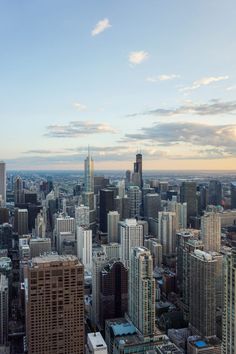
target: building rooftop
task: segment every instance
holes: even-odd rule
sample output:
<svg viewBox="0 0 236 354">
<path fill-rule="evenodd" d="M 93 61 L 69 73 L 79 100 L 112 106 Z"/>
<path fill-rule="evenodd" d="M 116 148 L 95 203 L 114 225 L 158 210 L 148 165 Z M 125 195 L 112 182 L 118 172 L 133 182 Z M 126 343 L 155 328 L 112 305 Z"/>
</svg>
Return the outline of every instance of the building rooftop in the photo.
<svg viewBox="0 0 236 354">
<path fill-rule="evenodd" d="M 88 344 L 90 348 L 92 347 L 94 349 L 98 348 L 101 349 L 106 349 L 107 347 L 107 346 L 100 332 L 96 332 L 92 333 L 88 333 Z"/>
<path fill-rule="evenodd" d="M 127 322 L 128 323 L 115 324 L 111 326 L 112 330 L 113 330 L 114 336 L 121 336 L 130 334 L 131 335 L 137 333 L 137 331 L 136 327 L 132 324 Z"/>
<path fill-rule="evenodd" d="M 59 265 L 62 263 L 68 263 L 81 264 L 76 256 L 72 255 L 59 255 L 55 252 L 51 252 L 53 253 L 47 253 L 37 257 L 31 258 L 33 259 L 29 261 L 29 265 L 31 268 L 40 267 L 50 263 L 50 264 L 54 263 L 58 263 L 56 264 Z"/>
</svg>

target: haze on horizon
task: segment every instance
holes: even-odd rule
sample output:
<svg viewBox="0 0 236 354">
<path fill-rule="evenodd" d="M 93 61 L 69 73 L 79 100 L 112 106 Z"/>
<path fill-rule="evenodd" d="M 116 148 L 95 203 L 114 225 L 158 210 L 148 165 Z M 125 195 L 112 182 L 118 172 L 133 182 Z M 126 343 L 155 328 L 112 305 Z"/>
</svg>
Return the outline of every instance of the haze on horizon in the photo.
<svg viewBox="0 0 236 354">
<path fill-rule="evenodd" d="M 112 170 L 131 169 L 135 153 L 140 150 L 143 155 L 143 168 L 149 170 L 233 170 L 236 163 L 236 82 L 235 1 L 203 0 L 196 2 L 185 0 L 137 0 L 124 1 L 106 0 L 100 1 L 64 0 L 47 0 L 23 1 L 13 0 L 1 3 L 0 22 L 1 56 L 0 61 L 0 120 L 1 124 L 0 159 L 6 161 L 8 170 L 70 170 L 83 169 L 83 161 L 87 154 L 87 148 L 90 144 L 96 170 Z"/>
</svg>

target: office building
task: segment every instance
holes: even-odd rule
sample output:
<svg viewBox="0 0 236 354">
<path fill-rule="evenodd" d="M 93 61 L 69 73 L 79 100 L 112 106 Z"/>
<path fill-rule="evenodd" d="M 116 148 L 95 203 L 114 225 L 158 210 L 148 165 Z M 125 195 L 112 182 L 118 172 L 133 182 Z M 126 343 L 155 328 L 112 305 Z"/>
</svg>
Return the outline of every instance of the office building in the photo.
<svg viewBox="0 0 236 354">
<path fill-rule="evenodd" d="M 30 254 L 30 258 L 37 257 L 44 254 L 45 253 L 50 253 L 51 251 L 51 239 L 49 238 L 31 238 L 29 241 Z"/>
<path fill-rule="evenodd" d="M 23 234 L 28 234 L 28 210 L 26 209 L 15 209 L 15 215 L 14 226 L 15 230 L 19 235 L 20 236 L 25 235 Z"/>
<path fill-rule="evenodd" d="M 2 198 L 3 201 L 2 206 L 4 206 L 6 202 L 6 164 L 4 162 L 0 161 L 0 199 Z"/>
<path fill-rule="evenodd" d="M 172 212 L 159 212 L 158 215 L 158 240 L 161 242 L 162 246 L 162 251 L 164 256 L 170 255 L 176 252 L 176 213 Z"/>
<path fill-rule="evenodd" d="M 18 176 L 16 178 L 14 182 L 14 197 L 15 205 L 22 203 L 24 203 L 24 195 L 23 182 L 22 178 Z"/>
<path fill-rule="evenodd" d="M 142 193 L 139 187 L 137 186 L 130 186 L 128 189 L 127 196 L 128 194 L 129 212 L 129 217 L 132 218 L 140 216 L 142 200 Z"/>
<path fill-rule="evenodd" d="M 107 233 L 107 215 L 109 212 L 110 211 L 114 211 L 114 191 L 109 189 L 101 189 L 100 192 L 100 229 L 103 233 Z"/>
<path fill-rule="evenodd" d="M 223 339 L 222 352 L 224 354 L 236 354 L 236 321 L 235 317 L 236 311 L 236 249 L 233 247 L 231 254 L 227 255 L 225 263 L 224 280 L 224 302 L 223 325 L 223 334 L 222 341 Z"/>
<path fill-rule="evenodd" d="M 90 192 L 94 193 L 94 162 L 92 158 L 90 153 L 90 149 L 88 149 L 88 155 L 85 160 L 84 163 L 84 191 L 86 192 Z"/>
<path fill-rule="evenodd" d="M 26 324 L 26 332 L 29 354 L 73 353 L 84 354 L 84 290 L 83 286 L 84 278 L 82 265 L 75 256 L 61 256 L 54 254 L 49 255 L 33 258 L 25 269 L 25 280 L 24 278 L 25 290 Z"/>
<path fill-rule="evenodd" d="M 197 200 L 196 195 L 197 189 L 196 182 L 187 181 L 183 181 L 180 188 L 180 202 L 183 203 L 187 202 L 187 220 L 189 226 L 191 222 L 191 217 L 195 217 L 197 214 Z"/>
<path fill-rule="evenodd" d="M 6 345 L 8 342 L 8 310 L 9 302 L 8 304 L 9 298 L 8 280 L 5 275 L 1 274 L 0 275 L 0 345 Z"/>
<path fill-rule="evenodd" d="M 144 336 L 153 335 L 155 331 L 155 280 L 153 277 L 153 260 L 150 252 L 147 248 L 143 247 L 134 247 L 131 252 L 131 258 L 129 272 L 129 298 L 128 313 L 130 318 L 133 323 L 139 330 Z"/>
<path fill-rule="evenodd" d="M 89 229 L 84 227 L 79 226 L 78 228 L 77 226 L 77 255 L 78 257 L 82 262 L 86 270 L 92 271 L 92 230 Z"/>
<path fill-rule="evenodd" d="M 144 246 L 149 249 L 153 258 L 153 267 L 161 267 L 162 263 L 162 246 L 158 239 L 154 238 L 149 238 L 144 240 Z"/>
<path fill-rule="evenodd" d="M 231 209 L 236 209 L 236 182 L 232 182 L 231 185 Z"/>
<path fill-rule="evenodd" d="M 176 213 L 176 229 L 178 230 L 187 228 L 187 203 L 179 203 L 175 201 L 168 201 L 167 207 L 167 211 Z"/>
<path fill-rule="evenodd" d="M 76 226 L 82 226 L 89 227 L 90 221 L 90 211 L 89 207 L 84 205 L 80 205 L 80 206 L 75 207 L 75 220 Z"/>
<path fill-rule="evenodd" d="M 208 252 L 208 251 L 215 252 L 220 252 L 221 246 L 221 221 L 219 216 L 218 213 L 212 212 L 205 212 L 203 216 L 201 218 L 201 238 L 203 242 L 204 246 L 204 250 Z"/>
<path fill-rule="evenodd" d="M 100 323 L 101 327 L 104 328 L 105 320 L 114 318 L 118 318 L 123 317 L 128 310 L 128 270 L 121 261 L 112 260 L 103 267 L 100 273 Z"/>
<path fill-rule="evenodd" d="M 144 197 L 144 217 L 148 219 L 151 218 L 156 218 L 158 215 L 158 213 L 161 209 L 161 199 L 159 194 L 155 193 L 147 193 Z"/>
<path fill-rule="evenodd" d="M 220 181 L 215 180 L 211 180 L 209 183 L 208 192 L 208 205 L 221 205 L 222 201 L 222 185 Z"/>
<path fill-rule="evenodd" d="M 120 220 L 120 214 L 116 211 L 110 211 L 107 215 L 108 236 L 108 242 L 111 243 L 118 242 L 119 238 L 118 237 L 118 224 Z"/>
<path fill-rule="evenodd" d="M 213 255 L 196 249 L 190 256 L 190 300 L 189 304 L 190 316 L 190 325 L 194 334 L 208 337 L 216 335 L 216 275 L 217 261 Z"/>
<path fill-rule="evenodd" d="M 103 251 L 106 255 L 109 260 L 112 259 L 120 259 L 121 246 L 120 243 L 107 243 L 109 244 L 105 244 L 101 245 Z"/>
<path fill-rule="evenodd" d="M 60 214 L 57 218 L 56 216 L 55 222 L 54 237 L 55 241 L 54 242 L 57 249 L 58 250 L 59 250 L 62 244 L 62 237 L 67 236 L 62 234 L 63 233 L 69 233 L 75 236 L 76 227 L 75 224 L 75 218 L 73 218 L 69 216 L 65 216 L 64 214 Z"/>
<path fill-rule="evenodd" d="M 132 247 L 142 246 L 144 241 L 143 230 L 143 226 L 139 224 L 138 223 L 136 219 L 127 219 L 124 221 L 119 222 L 119 230 L 121 249 L 121 259 L 128 268 L 129 264 Z"/>
</svg>

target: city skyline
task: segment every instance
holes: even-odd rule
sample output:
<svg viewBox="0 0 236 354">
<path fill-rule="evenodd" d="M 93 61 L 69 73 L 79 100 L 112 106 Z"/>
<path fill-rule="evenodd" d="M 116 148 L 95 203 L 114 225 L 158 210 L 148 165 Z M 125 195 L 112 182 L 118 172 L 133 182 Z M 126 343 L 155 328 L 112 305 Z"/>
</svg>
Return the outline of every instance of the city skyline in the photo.
<svg viewBox="0 0 236 354">
<path fill-rule="evenodd" d="M 1 159 L 6 162 L 8 170 L 43 170 L 83 169 L 83 162 L 89 145 L 98 170 L 119 170 L 122 163 L 122 169 L 132 169 L 131 162 L 135 153 L 141 151 L 143 155 L 143 170 L 231 170 L 236 161 L 236 125 L 235 121 L 236 105 L 235 95 L 236 87 L 235 61 L 236 55 L 234 36 L 236 28 L 234 16 L 236 5 L 232 0 L 223 3 L 219 0 L 191 2 L 184 0 L 176 2 L 159 0 L 119 2 L 105 0 L 99 4 L 94 0 L 87 2 L 71 0 L 66 6 L 62 0 L 23 2 L 13 1 L 2 4 L 0 16 L 0 36 L 2 47 L 0 73 L 1 77 L 0 100 L 0 120 L 4 129 L 0 141 Z"/>
</svg>

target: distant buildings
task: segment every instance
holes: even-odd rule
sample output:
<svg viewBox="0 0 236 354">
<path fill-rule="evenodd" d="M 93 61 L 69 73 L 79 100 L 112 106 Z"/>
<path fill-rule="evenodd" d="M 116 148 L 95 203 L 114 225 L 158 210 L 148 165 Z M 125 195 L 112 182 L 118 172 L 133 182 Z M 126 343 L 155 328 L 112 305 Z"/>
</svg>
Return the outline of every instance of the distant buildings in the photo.
<svg viewBox="0 0 236 354">
<path fill-rule="evenodd" d="M 3 202 L 3 205 L 1 206 L 4 206 L 6 202 L 6 164 L 4 162 L 0 161 L 0 200 L 2 197 Z"/>
</svg>

